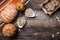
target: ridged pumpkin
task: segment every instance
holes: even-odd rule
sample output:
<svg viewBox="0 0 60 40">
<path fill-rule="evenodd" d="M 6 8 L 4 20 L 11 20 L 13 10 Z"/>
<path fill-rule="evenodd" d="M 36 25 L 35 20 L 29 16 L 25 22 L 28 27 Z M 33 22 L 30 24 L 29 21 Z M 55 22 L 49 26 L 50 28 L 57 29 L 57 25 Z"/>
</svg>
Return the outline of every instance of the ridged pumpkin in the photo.
<svg viewBox="0 0 60 40">
<path fill-rule="evenodd" d="M 9 4 L 1 13 L 0 15 L 3 21 L 4 22 L 9 23 L 10 22 L 16 17 L 17 13 L 16 6 L 13 4 Z"/>
<path fill-rule="evenodd" d="M 4 25 L 4 26 L 2 30 L 2 32 L 3 36 L 7 37 L 11 37 L 14 36 L 15 32 L 16 34 L 16 28 L 14 24 L 8 24 Z"/>
</svg>

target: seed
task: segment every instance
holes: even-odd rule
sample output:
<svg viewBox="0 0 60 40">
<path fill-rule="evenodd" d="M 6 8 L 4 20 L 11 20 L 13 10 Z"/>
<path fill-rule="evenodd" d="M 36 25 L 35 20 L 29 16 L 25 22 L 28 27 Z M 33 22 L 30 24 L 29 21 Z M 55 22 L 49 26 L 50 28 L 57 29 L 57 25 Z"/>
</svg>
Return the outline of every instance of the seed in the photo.
<svg viewBox="0 0 60 40">
<path fill-rule="evenodd" d="M 54 38 L 54 34 L 52 34 L 53 39 Z"/>
</svg>

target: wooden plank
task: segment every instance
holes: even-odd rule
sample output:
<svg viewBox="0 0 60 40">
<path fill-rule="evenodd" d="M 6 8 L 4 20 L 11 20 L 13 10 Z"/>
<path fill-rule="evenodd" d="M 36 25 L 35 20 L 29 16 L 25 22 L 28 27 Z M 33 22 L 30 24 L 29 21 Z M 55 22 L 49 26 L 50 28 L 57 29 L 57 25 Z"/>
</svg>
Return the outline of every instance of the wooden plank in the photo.
<svg viewBox="0 0 60 40">
<path fill-rule="evenodd" d="M 27 18 L 24 14 L 24 12 L 20 13 L 19 11 L 19 13 L 15 20 L 14 19 L 13 23 L 16 24 L 18 18 L 21 17 L 25 17 L 27 21 L 27 24 L 23 27 L 25 28 L 21 29 L 20 33 L 19 30 L 14 37 L 10 39 L 11 38 L 6 38 L 1 35 L 1 37 L 0 35 L 1 40 L 59 40 L 60 38 L 59 39 L 60 35 L 59 37 L 60 34 L 57 35 L 57 34 L 57 32 L 60 32 L 60 23 L 58 23 L 57 19 L 56 21 L 56 17 L 57 15 L 60 19 L 60 9 L 57 10 L 52 16 L 46 15 L 38 5 L 40 3 L 44 1 L 45 0 L 31 0 L 31 2 L 29 2 L 26 6 L 26 8 L 32 8 L 33 10 L 38 12 L 37 15 L 39 15 L 34 18 Z M 56 35 L 53 39 L 52 34 Z M 18 26 L 17 25 L 17 27 L 18 27 Z M 2 28 L 1 27 L 1 29 L 2 29 Z"/>
</svg>

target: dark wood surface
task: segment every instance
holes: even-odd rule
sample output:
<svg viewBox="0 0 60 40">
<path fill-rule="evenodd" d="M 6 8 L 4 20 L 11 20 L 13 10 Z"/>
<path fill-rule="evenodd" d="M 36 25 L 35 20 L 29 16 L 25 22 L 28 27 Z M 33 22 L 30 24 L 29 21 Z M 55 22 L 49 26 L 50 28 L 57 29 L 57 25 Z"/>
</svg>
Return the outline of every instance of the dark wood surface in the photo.
<svg viewBox="0 0 60 40">
<path fill-rule="evenodd" d="M 20 14 L 20 11 L 18 15 L 13 22 L 15 24 L 16 24 L 17 28 L 18 27 L 16 23 L 17 21 L 18 18 L 23 17 L 27 20 L 27 24 L 24 26 L 25 27 L 20 30 L 22 31 L 17 31 L 16 35 L 12 38 L 6 38 L 2 36 L 1 32 L 0 30 L 0 39 L 3 40 L 60 40 L 59 36 L 60 38 L 60 34 L 57 35 L 57 32 L 60 32 L 60 24 L 57 20 L 56 17 L 57 15 L 60 19 L 60 9 L 59 9 L 55 12 L 54 13 L 52 16 L 46 15 L 43 10 L 39 7 L 39 4 L 43 2 L 45 0 L 30 0 L 30 1 L 26 6 L 26 8 L 31 8 L 35 11 L 37 11 L 36 15 L 38 15 L 34 18 L 27 18 L 24 14 L 24 12 L 21 12 Z M 52 34 L 56 35 L 55 36 L 53 39 Z M 3 28 L 0 28 L 1 31 L 2 29 Z"/>
</svg>

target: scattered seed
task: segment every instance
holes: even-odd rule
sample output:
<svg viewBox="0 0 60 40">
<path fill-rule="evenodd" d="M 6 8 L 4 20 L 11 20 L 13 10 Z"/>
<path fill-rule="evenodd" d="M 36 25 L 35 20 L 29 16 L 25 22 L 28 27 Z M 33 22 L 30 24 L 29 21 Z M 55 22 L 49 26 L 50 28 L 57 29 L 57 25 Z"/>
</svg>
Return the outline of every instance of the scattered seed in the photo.
<svg viewBox="0 0 60 40">
<path fill-rule="evenodd" d="M 58 35 L 59 33 L 60 32 L 55 33 Z"/>
<path fill-rule="evenodd" d="M 53 39 L 54 38 L 54 34 L 52 34 Z"/>
<path fill-rule="evenodd" d="M 59 19 L 58 15 L 57 17 L 56 15 L 56 19 Z"/>
<path fill-rule="evenodd" d="M 19 31 L 21 31 L 20 28 Z"/>
<path fill-rule="evenodd" d="M 34 33 L 34 35 L 37 35 L 37 33 Z"/>
<path fill-rule="evenodd" d="M 55 36 L 57 36 L 56 34 Z"/>
<path fill-rule="evenodd" d="M 58 21 L 59 23 L 60 21 L 60 19 L 57 15 L 56 18 Z"/>
</svg>

